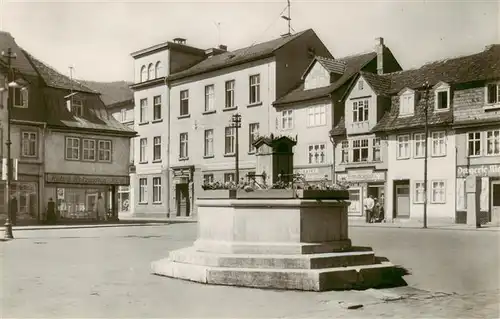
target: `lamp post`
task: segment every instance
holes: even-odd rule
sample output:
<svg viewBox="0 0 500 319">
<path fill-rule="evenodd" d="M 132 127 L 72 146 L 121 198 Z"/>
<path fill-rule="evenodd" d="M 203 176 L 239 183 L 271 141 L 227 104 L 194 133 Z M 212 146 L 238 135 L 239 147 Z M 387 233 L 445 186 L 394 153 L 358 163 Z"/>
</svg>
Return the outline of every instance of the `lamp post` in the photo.
<svg viewBox="0 0 500 319">
<path fill-rule="evenodd" d="M 12 223 L 10 193 L 12 174 L 11 149 L 11 133 L 10 129 L 11 111 L 12 106 L 13 102 L 13 93 L 10 88 L 16 88 L 20 86 L 14 81 L 12 66 L 12 59 L 16 59 L 16 54 L 12 52 L 11 48 L 9 48 L 6 53 L 2 51 L 2 56 L 7 57 L 7 64 L 8 68 L 7 75 L 7 82 L 8 84 L 6 89 L 7 91 L 7 139 L 6 144 L 7 148 L 6 173 L 5 204 L 7 212 L 6 217 L 4 237 L 6 239 L 13 239 Z"/>
<path fill-rule="evenodd" d="M 332 167 L 331 171 L 332 177 L 332 185 L 334 185 L 336 184 L 335 167 L 335 142 L 334 138 L 333 133 L 331 130 L 329 133 L 329 138 L 332 144 L 333 149 L 332 154 L 333 155 L 332 162 Z"/>
<path fill-rule="evenodd" d="M 230 127 L 234 129 L 235 129 L 235 179 L 237 186 L 239 182 L 239 137 L 238 132 L 241 127 L 241 115 L 238 113 L 236 113 L 232 115 L 231 120 L 232 123 Z"/>
<path fill-rule="evenodd" d="M 425 120 L 424 125 L 425 146 L 424 153 L 424 197 L 423 218 L 423 229 L 427 228 L 427 217 L 428 195 L 428 185 L 427 187 L 428 179 L 428 122 L 428 118 L 429 96 L 429 83 L 427 80 L 425 83 L 425 92 L 426 96 L 424 110 L 424 116 Z"/>
</svg>

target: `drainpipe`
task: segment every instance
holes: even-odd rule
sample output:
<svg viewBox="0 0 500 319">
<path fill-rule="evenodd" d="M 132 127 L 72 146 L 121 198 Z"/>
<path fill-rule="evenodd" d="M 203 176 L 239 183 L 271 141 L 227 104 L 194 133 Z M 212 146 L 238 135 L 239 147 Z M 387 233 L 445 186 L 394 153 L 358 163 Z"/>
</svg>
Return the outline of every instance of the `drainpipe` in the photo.
<svg viewBox="0 0 500 319">
<path fill-rule="evenodd" d="M 39 177 L 39 187 L 38 191 L 40 195 L 39 198 L 39 210 L 37 220 L 38 218 L 38 222 L 40 222 L 40 216 L 42 212 L 41 209 L 45 210 L 45 199 L 46 195 L 45 190 L 45 166 L 46 134 L 47 124 L 43 123 L 41 143 L 42 145 L 41 154 L 41 158 L 42 164 L 40 168 L 41 173 Z M 56 201 L 57 203 L 57 198 Z"/>
<path fill-rule="evenodd" d="M 166 196 L 167 214 L 167 218 L 170 218 L 171 208 L 170 202 L 171 200 L 171 193 L 170 162 L 170 140 L 171 136 L 170 135 L 171 131 L 170 124 L 171 124 L 170 119 L 170 96 L 169 88 L 167 82 L 167 76 L 165 75 L 164 79 L 165 91 L 165 95 L 167 118 L 167 133 L 166 144 L 167 142 L 166 149 L 166 170 L 167 168 L 166 177 L 166 185 L 167 189 Z"/>
</svg>

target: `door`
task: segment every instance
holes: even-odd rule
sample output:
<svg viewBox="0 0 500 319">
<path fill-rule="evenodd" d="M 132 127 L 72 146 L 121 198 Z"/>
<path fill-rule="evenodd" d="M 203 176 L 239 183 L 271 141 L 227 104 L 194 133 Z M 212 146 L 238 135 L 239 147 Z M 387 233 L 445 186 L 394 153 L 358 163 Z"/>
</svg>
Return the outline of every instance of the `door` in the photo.
<svg viewBox="0 0 500 319">
<path fill-rule="evenodd" d="M 409 185 L 396 185 L 395 188 L 395 196 L 396 218 L 408 218 L 410 215 L 410 189 Z"/>
<path fill-rule="evenodd" d="M 493 224 L 500 225 L 500 181 L 493 181 L 491 187 L 491 222 Z"/>
<path fill-rule="evenodd" d="M 81 217 L 85 217 L 89 218 L 92 217 L 96 217 L 97 205 L 97 201 L 98 195 L 95 193 L 91 194 L 87 194 L 86 197 L 86 209 L 85 216 L 78 216 Z"/>
<path fill-rule="evenodd" d="M 183 183 L 181 184 L 177 184 L 176 187 L 177 210 L 177 216 L 189 216 L 190 212 L 189 197 L 189 188 L 187 183 Z"/>
</svg>

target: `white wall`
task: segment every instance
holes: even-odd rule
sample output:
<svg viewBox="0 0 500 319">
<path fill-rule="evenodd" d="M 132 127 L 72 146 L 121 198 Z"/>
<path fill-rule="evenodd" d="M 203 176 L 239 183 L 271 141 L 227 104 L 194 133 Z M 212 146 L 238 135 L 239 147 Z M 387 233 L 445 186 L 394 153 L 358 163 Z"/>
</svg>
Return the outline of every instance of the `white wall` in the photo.
<svg viewBox="0 0 500 319">
<path fill-rule="evenodd" d="M 163 74 L 160 74 L 159 77 L 167 75 L 167 71 L 169 70 L 169 52 L 166 48 L 165 50 L 157 52 L 135 59 L 134 60 L 134 75 L 135 83 L 141 83 L 141 69 L 143 65 L 146 65 L 146 70 L 151 62 L 154 68 L 157 62 L 161 60 L 163 68 Z"/>
<path fill-rule="evenodd" d="M 347 97 L 345 103 L 345 123 L 346 131 L 348 135 L 352 134 L 367 133 L 377 124 L 377 95 L 362 76 L 360 76 Z M 353 123 L 353 103 L 361 100 L 365 100 L 364 96 L 368 98 L 369 103 L 368 110 L 369 108 L 368 121 L 366 122 L 361 122 Z M 362 90 L 359 86 L 359 81 L 363 81 Z"/>
<path fill-rule="evenodd" d="M 316 88 L 323 87 L 330 85 L 330 75 L 328 71 L 321 64 L 316 61 L 312 67 L 309 71 L 305 79 L 304 84 L 304 89 L 307 90 Z"/>
</svg>

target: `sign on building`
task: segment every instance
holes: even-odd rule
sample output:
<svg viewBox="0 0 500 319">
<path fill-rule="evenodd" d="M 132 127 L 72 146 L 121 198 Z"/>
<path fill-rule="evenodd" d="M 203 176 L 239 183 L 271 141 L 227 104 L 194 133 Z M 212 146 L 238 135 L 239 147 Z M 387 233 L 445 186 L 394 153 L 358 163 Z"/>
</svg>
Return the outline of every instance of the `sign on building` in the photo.
<svg viewBox="0 0 500 319">
<path fill-rule="evenodd" d="M 18 159 L 11 159 L 11 163 L 10 168 L 12 173 L 11 178 L 12 176 L 12 180 L 18 180 Z M 7 158 L 3 158 L 2 161 L 2 180 L 7 180 Z"/>
</svg>

